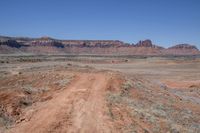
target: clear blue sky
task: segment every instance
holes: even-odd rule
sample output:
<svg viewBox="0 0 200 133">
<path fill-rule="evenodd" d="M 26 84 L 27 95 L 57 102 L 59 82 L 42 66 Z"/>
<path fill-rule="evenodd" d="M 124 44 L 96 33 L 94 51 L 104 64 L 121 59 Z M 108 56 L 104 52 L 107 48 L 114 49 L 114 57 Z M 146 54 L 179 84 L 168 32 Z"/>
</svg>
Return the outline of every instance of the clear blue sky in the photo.
<svg viewBox="0 0 200 133">
<path fill-rule="evenodd" d="M 0 0 L 0 35 L 15 36 L 25 36 L 32 37 L 49 36 L 60 39 L 115 39 L 135 43 L 141 39 L 151 39 L 156 44 L 166 47 L 179 43 L 188 43 L 197 45 L 200 49 L 200 0 Z"/>
</svg>

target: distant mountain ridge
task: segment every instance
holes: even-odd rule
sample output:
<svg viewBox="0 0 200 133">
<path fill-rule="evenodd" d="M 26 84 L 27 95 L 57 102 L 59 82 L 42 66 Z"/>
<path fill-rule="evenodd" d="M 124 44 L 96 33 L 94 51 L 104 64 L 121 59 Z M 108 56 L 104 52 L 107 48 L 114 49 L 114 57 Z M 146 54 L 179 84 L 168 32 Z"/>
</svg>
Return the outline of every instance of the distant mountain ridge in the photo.
<svg viewBox="0 0 200 133">
<path fill-rule="evenodd" d="M 41 54 L 90 54 L 111 55 L 195 55 L 200 54 L 200 52 L 196 46 L 188 44 L 179 44 L 168 48 L 164 48 L 160 46 L 153 44 L 151 40 L 147 39 L 142 41 L 142 40 L 135 44 L 124 43 L 124 42 L 117 40 L 60 40 L 49 37 L 34 38 L 20 37 L 8 37 L 0 36 L 0 54 L 24 53 Z"/>
</svg>

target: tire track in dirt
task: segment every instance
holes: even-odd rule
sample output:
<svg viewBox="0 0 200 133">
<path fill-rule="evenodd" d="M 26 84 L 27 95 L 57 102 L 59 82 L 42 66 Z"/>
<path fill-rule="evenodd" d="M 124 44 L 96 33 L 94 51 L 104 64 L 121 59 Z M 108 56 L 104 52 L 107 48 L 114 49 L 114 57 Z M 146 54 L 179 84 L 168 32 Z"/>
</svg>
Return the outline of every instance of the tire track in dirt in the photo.
<svg viewBox="0 0 200 133">
<path fill-rule="evenodd" d="M 108 119 L 109 119 L 106 113 L 107 110 L 105 98 L 106 89 L 108 82 L 109 76 L 101 73 L 92 74 L 86 73 L 77 74 L 77 75 L 74 81 L 65 89 L 61 93 L 55 94 L 54 98 L 47 102 L 42 103 L 35 107 L 33 107 L 33 112 L 30 120 L 28 121 L 19 123 L 9 130 L 7 132 L 11 133 L 15 132 L 16 133 L 23 133 L 27 132 L 32 133 L 59 132 L 87 133 L 102 132 L 102 133 L 111 132 L 112 128 L 112 124 L 109 123 Z"/>
</svg>

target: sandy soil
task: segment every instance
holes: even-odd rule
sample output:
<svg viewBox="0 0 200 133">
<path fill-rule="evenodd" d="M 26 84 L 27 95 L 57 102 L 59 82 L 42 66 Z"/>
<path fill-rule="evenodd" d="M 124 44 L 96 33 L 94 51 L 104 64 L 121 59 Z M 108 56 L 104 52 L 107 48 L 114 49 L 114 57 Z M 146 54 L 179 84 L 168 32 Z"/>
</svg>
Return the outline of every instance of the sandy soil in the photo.
<svg viewBox="0 0 200 133">
<path fill-rule="evenodd" d="M 95 58 L 79 61 L 75 60 L 63 61 L 36 59 L 31 59 L 24 57 L 23 61 L 18 61 L 18 57 L 6 57 L 9 63 L 0 64 L 0 133 L 37 133 L 54 132 L 58 133 L 62 132 L 77 133 L 95 133 L 93 132 L 106 133 L 116 132 L 123 133 L 135 132 L 144 133 L 200 133 L 200 63 L 199 59 L 192 60 L 182 59 L 165 59 L 161 58 L 139 59 L 118 59 L 114 58 L 106 59 L 105 63 L 103 58 L 98 58 L 99 61 L 94 62 Z"/>
<path fill-rule="evenodd" d="M 39 105 L 33 108 L 33 112 L 30 120 L 26 122 L 18 123 L 12 130 L 12 128 L 7 132 L 19 132 L 17 133 L 27 132 L 36 133 L 43 132 L 111 132 L 112 127 L 109 127 L 109 123 L 106 123 L 106 119 L 107 119 L 105 114 L 106 110 L 106 106 L 104 97 L 107 84 L 108 77 L 103 74 L 79 74 L 74 80 L 65 90 L 58 94 L 54 96 L 54 98 L 44 104 Z"/>
</svg>

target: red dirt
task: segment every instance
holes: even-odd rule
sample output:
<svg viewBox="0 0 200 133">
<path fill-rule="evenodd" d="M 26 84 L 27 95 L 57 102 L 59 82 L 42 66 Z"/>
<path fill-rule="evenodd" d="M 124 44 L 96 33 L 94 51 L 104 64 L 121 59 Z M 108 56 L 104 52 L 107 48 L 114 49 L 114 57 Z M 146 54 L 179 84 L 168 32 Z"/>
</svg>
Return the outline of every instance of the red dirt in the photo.
<svg viewBox="0 0 200 133">
<path fill-rule="evenodd" d="M 53 99 L 50 100 L 44 104 L 40 104 L 34 107 L 31 111 L 30 115 L 31 119 L 27 120 L 26 122 L 22 122 L 16 125 L 6 132 L 20 133 L 25 132 L 33 133 L 38 132 L 98 132 L 111 132 L 113 126 L 109 124 L 107 120 L 108 119 L 105 113 L 106 111 L 105 96 L 105 92 L 107 85 L 107 81 L 109 77 L 103 74 L 79 74 L 69 86 L 65 88 L 65 90 L 55 95 Z M 26 117 L 23 119 L 27 119 Z"/>
</svg>

